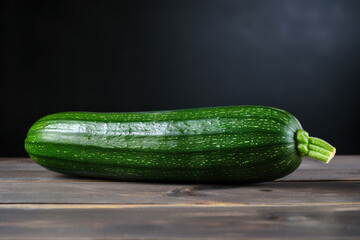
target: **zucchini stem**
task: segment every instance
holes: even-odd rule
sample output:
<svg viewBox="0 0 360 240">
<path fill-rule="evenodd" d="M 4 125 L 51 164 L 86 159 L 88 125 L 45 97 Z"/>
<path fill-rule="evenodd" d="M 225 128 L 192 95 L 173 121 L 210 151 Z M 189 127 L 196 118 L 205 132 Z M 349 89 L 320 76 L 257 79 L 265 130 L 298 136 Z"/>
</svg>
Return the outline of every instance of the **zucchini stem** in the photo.
<svg viewBox="0 0 360 240">
<path fill-rule="evenodd" d="M 336 152 L 335 148 L 325 141 L 321 139 L 313 137 L 309 137 L 309 135 L 306 131 L 302 130 L 298 130 L 296 133 L 296 139 L 297 149 L 301 156 L 308 156 L 314 159 L 321 161 L 325 163 L 329 163 L 330 161 L 334 156 Z"/>
</svg>

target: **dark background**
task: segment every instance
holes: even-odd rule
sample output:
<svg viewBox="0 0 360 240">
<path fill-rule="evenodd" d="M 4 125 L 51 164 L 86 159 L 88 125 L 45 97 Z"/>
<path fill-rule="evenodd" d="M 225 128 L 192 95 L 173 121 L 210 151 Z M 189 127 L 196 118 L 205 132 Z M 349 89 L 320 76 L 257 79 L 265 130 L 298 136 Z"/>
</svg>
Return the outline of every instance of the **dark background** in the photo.
<svg viewBox="0 0 360 240">
<path fill-rule="evenodd" d="M 295 115 L 310 134 L 324 139 L 336 146 L 339 154 L 360 154 L 360 92 L 360 1 L 338 0 L 315 1 L 311 0 L 239 1 L 193 1 L 23 1 L 7 0 L 2 3 L 2 40 L 0 143 L 1 156 L 26 156 L 23 145 L 27 130 L 38 118 L 51 113 L 65 111 L 138 111 L 249 104 L 274 106 L 288 111 Z"/>
</svg>

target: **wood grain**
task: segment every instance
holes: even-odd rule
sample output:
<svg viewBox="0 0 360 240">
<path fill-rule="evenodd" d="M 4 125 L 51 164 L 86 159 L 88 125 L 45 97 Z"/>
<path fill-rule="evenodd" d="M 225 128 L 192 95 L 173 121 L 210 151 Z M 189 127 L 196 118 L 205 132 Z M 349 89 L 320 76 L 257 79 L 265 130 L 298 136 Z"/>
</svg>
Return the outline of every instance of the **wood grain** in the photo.
<svg viewBox="0 0 360 240">
<path fill-rule="evenodd" d="M 46 209 L 38 208 L 32 209 L 0 208 L 0 238 L 26 239 L 30 236 L 35 239 L 142 239 L 186 239 L 190 238 L 205 239 L 312 239 L 356 239 L 360 234 L 360 205 L 340 206 L 328 206 L 272 207 L 210 207 L 167 207 L 117 208 L 106 209 L 98 208 L 83 209 L 79 208 L 63 209 Z"/>
<path fill-rule="evenodd" d="M 269 204 L 305 203 L 308 202 L 316 203 L 329 202 L 360 202 L 360 181 L 348 182 L 340 182 L 271 182 L 248 185 L 186 185 L 133 183 L 121 182 L 81 182 L 71 183 L 67 182 L 15 183 L 0 183 L 0 203 L 175 203 L 210 202 Z"/>
<path fill-rule="evenodd" d="M 0 239 L 183 239 L 316 239 L 360 239 L 360 156 L 336 156 L 329 165 L 308 159 L 305 159 L 298 170 L 286 177 L 277 181 L 246 185 L 223 185 L 146 183 L 112 181 L 100 179 L 80 178 L 51 172 L 39 166 L 29 159 L 0 159 Z"/>
<path fill-rule="evenodd" d="M 351 181 L 360 181 L 360 158 L 352 156 L 336 156 L 329 164 L 325 164 L 318 161 L 307 158 L 305 158 L 299 168 L 291 174 L 276 181 L 332 181 L 336 180 Z M 78 177 L 56 173 L 43 168 L 28 158 L 20 159 L 12 158 L 0 158 L 0 182 L 34 182 L 32 181 L 40 182 L 44 181 L 73 182 L 103 181 L 108 182 L 111 180 L 84 178 Z"/>
</svg>

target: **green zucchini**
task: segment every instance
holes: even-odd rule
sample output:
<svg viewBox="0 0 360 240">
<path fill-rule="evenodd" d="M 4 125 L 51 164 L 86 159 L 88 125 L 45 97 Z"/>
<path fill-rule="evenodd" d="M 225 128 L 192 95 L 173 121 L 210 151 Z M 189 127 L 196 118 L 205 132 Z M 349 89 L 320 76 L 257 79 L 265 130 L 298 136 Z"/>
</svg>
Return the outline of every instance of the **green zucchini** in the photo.
<svg viewBox="0 0 360 240">
<path fill-rule="evenodd" d="M 128 113 L 111 113 L 67 112 L 48 115 L 37 121 L 29 130 L 25 142 L 25 149 L 34 161 L 46 168 L 57 172 L 81 176 L 115 179 L 127 181 L 200 182 L 229 182 L 233 183 L 270 181 L 286 176 L 298 168 L 304 155 L 328 163 L 335 153 L 335 148 L 322 140 L 310 137 L 295 117 L 286 111 L 270 107 L 260 106 L 228 106 L 222 107 Z"/>
</svg>

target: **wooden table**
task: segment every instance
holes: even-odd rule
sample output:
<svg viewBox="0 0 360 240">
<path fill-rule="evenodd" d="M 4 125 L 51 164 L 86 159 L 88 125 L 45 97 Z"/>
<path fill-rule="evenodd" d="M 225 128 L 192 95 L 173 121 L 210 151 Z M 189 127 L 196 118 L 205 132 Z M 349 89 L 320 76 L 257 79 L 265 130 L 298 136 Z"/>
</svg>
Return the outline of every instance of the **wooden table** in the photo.
<svg viewBox="0 0 360 240">
<path fill-rule="evenodd" d="M 0 238 L 11 239 L 304 239 L 360 239 L 360 156 L 337 156 L 327 165 L 306 158 L 298 170 L 285 178 L 276 181 L 249 185 L 193 185 L 146 183 L 122 182 L 71 177 L 46 170 L 36 164 L 29 159 L 18 159 L 4 158 L 0 159 Z"/>
</svg>

